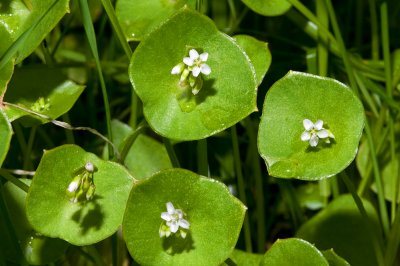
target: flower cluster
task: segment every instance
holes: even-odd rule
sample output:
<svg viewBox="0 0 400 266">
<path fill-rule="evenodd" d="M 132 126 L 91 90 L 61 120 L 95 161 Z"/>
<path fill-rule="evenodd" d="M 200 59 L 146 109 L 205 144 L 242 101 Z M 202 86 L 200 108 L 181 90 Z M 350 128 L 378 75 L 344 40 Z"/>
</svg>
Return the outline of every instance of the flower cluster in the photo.
<svg viewBox="0 0 400 266">
<path fill-rule="evenodd" d="M 327 129 L 326 130 L 323 126 L 323 121 L 321 120 L 317 120 L 314 124 L 311 120 L 307 119 L 303 119 L 303 125 L 305 129 L 305 130 L 301 135 L 301 140 L 304 141 L 309 141 L 309 145 L 312 147 L 316 147 L 319 143 L 319 139 L 324 139 L 326 143 L 330 143 L 330 138 L 334 139 L 335 138 L 333 134 Z"/>
<path fill-rule="evenodd" d="M 209 75 L 211 72 L 211 68 L 205 63 L 208 58 L 208 53 L 205 52 L 200 54 L 194 49 L 189 50 L 189 57 L 184 57 L 182 62 L 172 68 L 171 74 L 176 75 L 180 75 L 180 84 L 189 84 L 193 94 L 196 95 L 200 90 L 202 88 L 203 82 L 202 78 L 200 74 Z"/>
<path fill-rule="evenodd" d="M 163 236 L 169 237 L 172 233 L 176 233 L 179 231 L 181 238 L 185 238 L 187 234 L 187 230 L 189 229 L 190 225 L 190 223 L 186 220 L 184 218 L 186 215 L 183 211 L 179 209 L 175 209 L 172 203 L 171 202 L 167 202 L 166 204 L 167 212 L 162 212 L 160 217 L 164 220 L 160 227 L 159 232 L 160 237 L 165 237 Z"/>
<path fill-rule="evenodd" d="M 95 188 L 93 177 L 93 173 L 95 172 L 95 167 L 92 163 L 88 162 L 83 169 L 81 169 L 77 175 L 73 179 L 69 184 L 66 191 L 67 195 L 72 203 L 87 201 L 91 200 L 94 196 Z"/>
</svg>

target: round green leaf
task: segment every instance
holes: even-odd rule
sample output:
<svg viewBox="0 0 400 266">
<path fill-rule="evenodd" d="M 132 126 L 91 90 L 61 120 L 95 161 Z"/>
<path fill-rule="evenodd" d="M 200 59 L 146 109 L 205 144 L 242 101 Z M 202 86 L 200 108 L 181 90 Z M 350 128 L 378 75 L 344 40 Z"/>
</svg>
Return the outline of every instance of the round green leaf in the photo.
<svg viewBox="0 0 400 266">
<path fill-rule="evenodd" d="M 270 66 L 272 58 L 268 47 L 268 43 L 264 42 L 258 40 L 253 37 L 246 35 L 236 35 L 234 37 L 237 42 L 244 50 L 249 57 L 251 62 L 255 69 L 257 81 L 257 84 L 260 85 L 264 77 Z"/>
<path fill-rule="evenodd" d="M 370 202 L 363 200 L 363 204 L 366 210 L 373 227 L 368 227 L 366 223 L 366 219 L 361 215 L 353 199 L 350 195 L 344 195 L 334 200 L 324 209 L 304 224 L 299 230 L 296 235 L 312 243 L 315 243 L 316 247 L 322 250 L 333 248 L 339 255 L 345 259 L 352 265 L 361 265 L 366 266 L 378 265 L 375 255 L 373 244 L 373 238 L 379 239 L 381 232 L 379 231 L 380 225 L 378 216 L 374 208 Z M 372 232 L 369 228 L 373 228 Z"/>
<path fill-rule="evenodd" d="M 242 2 L 255 12 L 262 15 L 267 16 L 276 16 L 281 15 L 285 13 L 290 9 L 291 5 L 289 1 L 285 0 L 242 0 Z"/>
<path fill-rule="evenodd" d="M 2 189 L 6 205 L 9 212 L 10 218 L 16 233 L 20 247 L 27 262 L 34 265 L 41 265 L 53 262 L 63 255 L 68 247 L 68 243 L 59 239 L 49 238 L 36 233 L 32 228 L 27 219 L 26 215 L 25 206 L 26 192 L 25 192 L 8 181 Z M 16 253 L 10 237 L 5 227 L 0 222 L 0 234 L 2 241 L 0 241 L 0 245 L 5 252 L 8 259 L 14 262 L 20 262 L 20 259 Z M 25 179 L 19 179 L 27 184 L 30 184 L 31 180 Z"/>
<path fill-rule="evenodd" d="M 11 125 L 6 116 L 5 113 L 1 107 L 0 109 L 0 159 L 0 166 L 1 166 L 5 158 L 10 146 L 11 138 L 13 133 Z"/>
<path fill-rule="evenodd" d="M 292 265 L 301 266 L 329 266 L 328 262 L 320 251 L 316 247 L 304 240 L 296 238 L 290 238 L 288 239 L 278 239 L 267 252 L 264 257 L 260 265 L 263 266 L 294 266 Z"/>
<path fill-rule="evenodd" d="M 357 151 L 364 124 L 364 112 L 362 104 L 349 88 L 335 80 L 298 72 L 291 72 L 275 83 L 268 92 L 265 99 L 258 137 L 258 144 L 259 152 L 266 162 L 269 174 L 273 176 L 285 178 L 295 178 L 307 180 L 318 180 L 339 173 L 351 163 L 355 156 Z M 331 131 L 335 137 L 328 145 L 322 138 L 316 147 L 311 147 L 308 141 L 302 141 L 301 136 L 305 129 L 303 125 L 304 118 L 315 122 L 320 119 L 324 122 L 323 126 Z"/>
<path fill-rule="evenodd" d="M 186 4 L 188 4 L 194 8 L 196 3 L 196 0 L 179 0 L 175 1 L 165 0 L 148 0 L 144 1 L 140 0 L 118 0 L 116 4 L 116 14 L 124 31 L 126 37 L 128 41 L 140 41 L 149 33 L 156 28 L 175 13 Z"/>
<path fill-rule="evenodd" d="M 143 102 L 144 114 L 151 127 L 158 133 L 171 139 L 188 140 L 202 139 L 228 128 L 256 110 L 256 82 L 254 68 L 240 47 L 228 36 L 218 31 L 210 19 L 194 11 L 184 8 L 159 28 L 151 33 L 137 48 L 132 58 L 129 71 L 132 84 L 136 92 Z M 186 88 L 182 88 L 179 81 L 181 76 L 171 74 L 171 70 L 186 57 L 190 48 L 209 53 L 207 63 L 211 69 L 211 74 L 204 76 L 203 87 L 198 94 L 194 95 Z"/>
<path fill-rule="evenodd" d="M 69 0 L 9 0 L 2 3 L 0 10 L 0 19 L 10 34 L 13 41 L 15 41 L 44 15 L 43 19 L 39 23 L 32 31 L 24 42 L 19 44 L 18 52 L 16 58 L 16 64 L 22 61 L 26 57 L 31 54 L 45 37 L 55 26 L 65 13 L 69 11 Z"/>
<path fill-rule="evenodd" d="M 101 160 L 93 154 L 86 152 L 78 146 L 72 145 L 65 145 L 45 152 L 36 172 L 29 190 L 26 203 L 28 219 L 35 230 L 44 235 L 51 237 L 58 237 L 76 245 L 88 245 L 101 241 L 115 232 L 121 224 L 128 196 L 134 180 L 121 165 L 111 162 Z M 94 183 L 96 187 L 93 199 L 83 203 L 74 203 L 70 201 L 66 193 L 67 188 L 79 169 L 85 166 L 89 161 L 98 169 L 93 173 Z"/>
<path fill-rule="evenodd" d="M 12 103 L 45 115 L 55 119 L 70 110 L 85 88 L 69 80 L 63 75 L 59 69 L 49 68 L 25 68 L 15 72 L 5 96 L 5 101 Z M 8 105 L 5 110 L 8 117 L 12 121 L 23 116 L 28 116 L 21 119 L 26 126 L 30 126 L 39 123 L 44 123 L 49 121 L 32 114 L 30 114 L 20 109 Z"/>
<path fill-rule="evenodd" d="M 171 169 L 162 171 L 147 179 L 140 181 L 132 190 L 124 217 L 123 230 L 128 249 L 135 260 L 142 265 L 217 265 L 223 262 L 231 253 L 237 241 L 243 221 L 246 208 L 242 203 L 231 195 L 226 186 L 212 179 L 206 178 L 182 169 Z M 181 209 L 186 215 L 186 220 L 191 224 L 185 239 L 173 233 L 170 237 L 160 238 L 159 229 L 164 221 L 161 217 L 161 213 L 166 211 L 166 202 L 171 202 L 176 209 Z"/>
</svg>

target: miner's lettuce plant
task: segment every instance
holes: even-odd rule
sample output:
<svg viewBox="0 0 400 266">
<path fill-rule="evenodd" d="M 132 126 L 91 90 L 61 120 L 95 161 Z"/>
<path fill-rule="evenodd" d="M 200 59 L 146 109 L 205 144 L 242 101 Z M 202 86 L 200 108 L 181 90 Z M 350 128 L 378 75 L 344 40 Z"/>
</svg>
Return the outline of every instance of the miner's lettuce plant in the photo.
<svg viewBox="0 0 400 266">
<path fill-rule="evenodd" d="M 146 0 L 71 0 L 4 0 L 0 5 L 0 265 L 360 265 L 398 265 L 400 237 L 400 150 L 399 140 L 400 52 L 398 39 L 400 2 L 392 0 L 347 2 L 282 0 Z"/>
</svg>

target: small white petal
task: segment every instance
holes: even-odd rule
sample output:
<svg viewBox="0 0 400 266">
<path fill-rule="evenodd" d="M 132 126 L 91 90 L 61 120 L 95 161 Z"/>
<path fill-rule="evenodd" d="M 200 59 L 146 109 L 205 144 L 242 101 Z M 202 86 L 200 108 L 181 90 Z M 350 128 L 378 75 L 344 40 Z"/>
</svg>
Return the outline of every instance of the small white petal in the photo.
<svg viewBox="0 0 400 266">
<path fill-rule="evenodd" d="M 169 224 L 170 230 L 172 233 L 176 233 L 178 230 L 179 226 L 176 221 L 173 221 Z"/>
<path fill-rule="evenodd" d="M 159 231 L 159 235 L 161 238 L 165 236 L 166 234 L 166 232 L 160 229 Z"/>
<path fill-rule="evenodd" d="M 182 68 L 180 64 L 179 64 L 174 67 L 173 68 L 171 71 L 171 75 L 172 74 L 176 75 L 174 74 L 180 74 L 182 70 Z"/>
<path fill-rule="evenodd" d="M 189 52 L 189 55 L 192 60 L 195 60 L 199 58 L 199 54 L 198 53 L 195 49 L 191 49 Z"/>
<path fill-rule="evenodd" d="M 71 182 L 68 187 L 68 191 L 71 192 L 75 192 L 77 190 L 78 186 L 78 182 Z"/>
<path fill-rule="evenodd" d="M 87 164 L 86 162 L 85 169 L 89 172 L 93 172 L 94 170 L 94 165 L 92 163 L 88 162 Z"/>
<path fill-rule="evenodd" d="M 178 223 L 179 226 L 183 228 L 188 229 L 190 227 L 190 223 L 184 219 L 180 219 Z"/>
<path fill-rule="evenodd" d="M 209 53 L 205 52 L 201 54 L 200 53 L 200 58 L 202 62 L 206 62 L 208 58 L 208 54 Z"/>
<path fill-rule="evenodd" d="M 304 119 L 303 121 L 303 125 L 305 129 L 309 131 L 310 130 L 314 127 L 314 125 L 312 121 L 308 119 Z"/>
<path fill-rule="evenodd" d="M 167 210 L 168 214 L 174 214 L 175 210 L 175 209 L 172 203 L 171 202 L 167 202 L 166 205 Z"/>
<path fill-rule="evenodd" d="M 192 73 L 194 77 L 198 77 L 198 76 L 200 73 L 201 69 L 199 67 L 195 66 L 192 71 Z"/>
<path fill-rule="evenodd" d="M 171 214 L 167 213 L 169 212 L 164 212 L 162 213 L 161 214 L 161 218 L 166 221 L 171 221 L 172 219 Z"/>
<path fill-rule="evenodd" d="M 329 135 L 328 131 L 324 129 L 321 130 L 317 132 L 317 136 L 320 138 L 327 138 Z"/>
<path fill-rule="evenodd" d="M 312 135 L 311 139 L 310 139 L 309 143 L 311 147 L 316 147 L 318 145 L 318 141 L 319 139 L 316 135 Z"/>
<path fill-rule="evenodd" d="M 188 57 L 184 57 L 183 60 L 184 64 L 186 64 L 188 66 L 192 66 L 194 64 L 194 60 L 193 59 Z"/>
<path fill-rule="evenodd" d="M 315 124 L 314 125 L 315 129 L 317 130 L 321 130 L 323 127 L 323 121 L 321 120 L 317 120 Z"/>
<path fill-rule="evenodd" d="M 202 64 L 200 69 L 202 74 L 209 75 L 211 72 L 211 68 L 206 64 Z"/>
<path fill-rule="evenodd" d="M 182 238 L 186 238 L 187 232 L 186 232 L 182 230 L 180 230 L 180 233 Z"/>
<path fill-rule="evenodd" d="M 301 136 L 301 140 L 303 141 L 307 141 L 310 140 L 311 136 L 311 135 L 308 131 L 304 131 Z"/>
</svg>

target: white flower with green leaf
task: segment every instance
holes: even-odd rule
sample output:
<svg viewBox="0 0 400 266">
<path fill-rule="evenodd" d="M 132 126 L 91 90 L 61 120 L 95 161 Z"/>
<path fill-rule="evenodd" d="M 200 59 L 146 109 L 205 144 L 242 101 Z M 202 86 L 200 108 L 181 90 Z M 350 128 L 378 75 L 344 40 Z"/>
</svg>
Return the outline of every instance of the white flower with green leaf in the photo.
<svg viewBox="0 0 400 266">
<path fill-rule="evenodd" d="M 209 75 L 211 72 L 211 68 L 205 63 L 208 59 L 208 53 L 206 52 L 199 54 L 196 49 L 191 49 L 189 52 L 189 56 L 183 58 L 182 62 L 172 68 L 171 74 L 176 75 L 180 75 L 180 83 L 183 84 L 189 85 L 192 90 L 192 93 L 195 95 L 199 92 L 203 85 L 203 81 L 200 74 Z"/>
<path fill-rule="evenodd" d="M 185 238 L 187 234 L 187 230 L 189 229 L 190 225 L 190 223 L 186 220 L 184 218 L 186 215 L 183 211 L 179 209 L 175 209 L 172 203 L 171 202 L 167 202 L 166 204 L 167 212 L 162 212 L 160 217 L 164 220 L 160 227 L 159 232 L 160 237 L 164 237 L 164 236 L 168 237 L 172 234 L 170 233 L 175 233 L 179 232 L 182 238 Z"/>
<path fill-rule="evenodd" d="M 323 126 L 323 121 L 321 120 L 317 120 L 314 124 L 311 120 L 307 119 L 303 119 L 303 125 L 305 129 L 305 130 L 301 135 L 301 140 L 304 141 L 309 141 L 309 145 L 312 147 L 316 147 L 318 144 L 320 139 L 324 139 L 326 143 L 330 143 L 330 139 L 328 138 L 335 138 L 333 134 L 327 129 L 326 130 Z"/>
<path fill-rule="evenodd" d="M 87 162 L 85 166 L 78 170 L 72 181 L 69 184 L 66 193 L 72 203 L 83 202 L 91 200 L 93 198 L 95 191 L 95 186 L 93 178 L 94 172 L 96 171 L 96 167 L 91 162 Z"/>
</svg>

